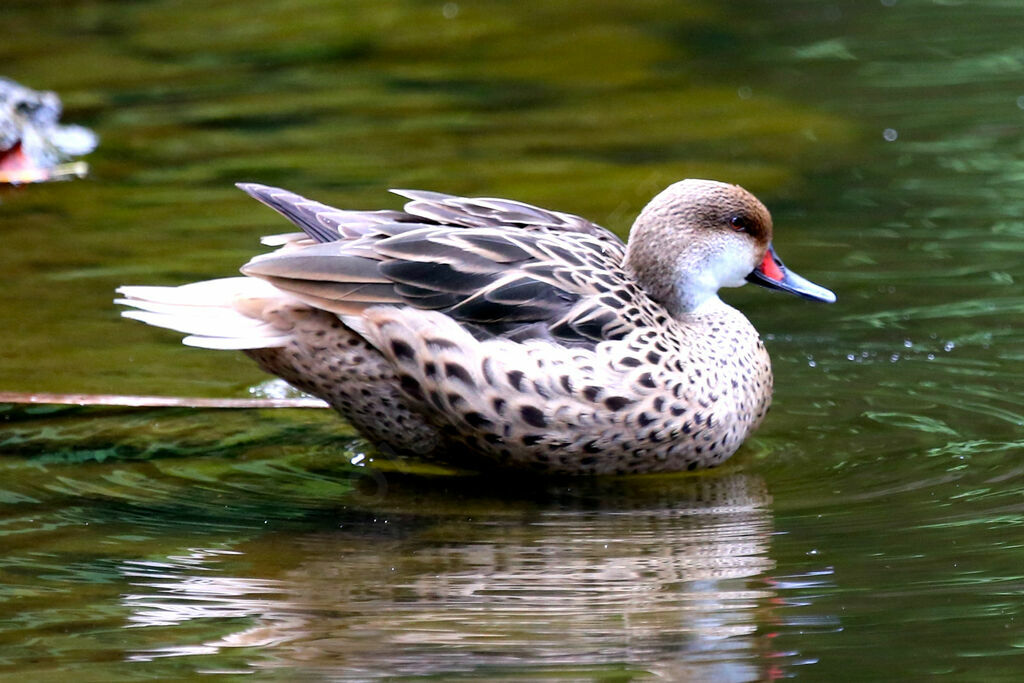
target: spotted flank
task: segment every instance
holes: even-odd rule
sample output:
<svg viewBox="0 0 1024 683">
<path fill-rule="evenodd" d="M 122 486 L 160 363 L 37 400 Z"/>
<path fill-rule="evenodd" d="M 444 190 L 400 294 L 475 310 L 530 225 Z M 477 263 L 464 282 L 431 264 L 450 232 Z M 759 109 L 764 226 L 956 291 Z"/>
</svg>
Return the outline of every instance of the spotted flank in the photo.
<svg viewBox="0 0 1024 683">
<path fill-rule="evenodd" d="M 294 223 L 301 231 L 263 239 L 277 250 L 253 258 L 237 277 L 173 287 L 121 287 L 119 303 L 132 307 L 123 315 L 188 334 L 185 343 L 206 348 L 243 350 L 265 370 L 326 401 L 385 452 L 407 454 L 470 469 L 513 468 L 560 474 L 601 474 L 693 470 L 718 465 L 735 452 L 763 420 L 772 396 L 772 376 L 767 353 L 751 323 L 717 297 L 718 288 L 752 282 L 811 299 L 832 302 L 833 294 L 787 270 L 771 246 L 772 222 L 765 206 L 739 186 L 687 179 L 658 194 L 636 219 L 628 246 L 612 233 L 581 218 L 505 199 L 457 197 L 433 192 L 395 191 L 408 200 L 402 210 L 343 211 L 276 188 L 247 183 L 238 186 Z"/>
</svg>

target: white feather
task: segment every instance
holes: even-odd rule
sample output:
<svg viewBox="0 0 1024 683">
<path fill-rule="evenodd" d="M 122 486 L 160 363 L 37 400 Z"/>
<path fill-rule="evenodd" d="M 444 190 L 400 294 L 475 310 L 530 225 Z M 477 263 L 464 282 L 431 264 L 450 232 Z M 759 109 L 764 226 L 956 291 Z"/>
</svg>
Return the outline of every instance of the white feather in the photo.
<svg viewBox="0 0 1024 683">
<path fill-rule="evenodd" d="M 194 347 L 221 350 L 237 350 L 280 347 L 287 345 L 291 338 L 290 336 L 264 337 L 241 337 L 237 338 L 217 337 L 209 337 L 197 335 L 190 335 L 182 339 L 183 344 Z"/>
<path fill-rule="evenodd" d="M 293 299 L 265 281 L 244 277 L 231 277 L 193 283 L 175 287 L 143 286 L 122 286 L 117 291 L 123 296 L 114 302 L 135 309 L 122 312 L 122 316 L 154 326 L 173 330 L 188 335 L 182 342 L 188 345 L 214 349 L 247 349 L 277 347 L 288 343 L 290 336 L 267 321 L 241 311 L 263 310 L 264 305 L 244 306 L 246 300 L 269 301 L 277 300 L 288 301 Z"/>
</svg>

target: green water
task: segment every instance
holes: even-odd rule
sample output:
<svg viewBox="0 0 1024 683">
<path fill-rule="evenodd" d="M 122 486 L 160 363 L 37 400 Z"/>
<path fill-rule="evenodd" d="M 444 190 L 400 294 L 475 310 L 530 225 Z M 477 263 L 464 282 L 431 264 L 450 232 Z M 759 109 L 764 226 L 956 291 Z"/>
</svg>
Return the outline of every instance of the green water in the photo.
<svg viewBox="0 0 1024 683">
<path fill-rule="evenodd" d="M 405 187 L 515 198 L 586 216 L 621 232 L 651 195 L 682 176 L 711 177 L 745 184 L 774 210 L 778 251 L 794 270 L 837 291 L 839 302 L 823 306 L 747 289 L 725 293 L 763 332 L 775 365 L 777 399 L 764 428 L 720 471 L 703 475 L 542 484 L 453 477 L 397 462 L 366 468 L 369 446 L 326 412 L 2 408 L 0 419 L 0 680 L 177 680 L 205 676 L 281 680 L 769 680 L 1019 680 L 1024 673 L 1024 271 L 1024 55 L 1020 4 L 1011 1 L 551 2 L 220 1 L 7 1 L 0 6 L 2 75 L 62 93 L 67 121 L 90 126 L 102 137 L 87 180 L 0 190 L 0 390 L 243 397 L 267 379 L 240 355 L 184 348 L 176 335 L 119 319 L 111 300 L 119 283 L 175 284 L 233 273 L 283 222 L 231 186 L 240 179 L 278 184 L 335 205 L 358 208 L 400 205 L 384 188 Z"/>
</svg>

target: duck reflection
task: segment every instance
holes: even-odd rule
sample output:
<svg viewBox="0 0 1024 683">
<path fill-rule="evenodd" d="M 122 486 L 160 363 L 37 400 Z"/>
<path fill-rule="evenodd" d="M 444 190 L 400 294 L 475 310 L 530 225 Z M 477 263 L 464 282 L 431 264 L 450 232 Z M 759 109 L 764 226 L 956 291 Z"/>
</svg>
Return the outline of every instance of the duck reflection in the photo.
<svg viewBox="0 0 1024 683">
<path fill-rule="evenodd" d="M 498 678 L 512 676 L 587 675 L 614 671 L 652 674 L 673 680 L 761 680 L 778 675 L 768 636 L 773 610 L 770 498 L 761 479 L 743 473 L 712 477 L 633 480 L 564 491 L 545 501 L 497 502 L 483 493 L 389 489 L 387 496 L 372 501 L 379 511 L 347 512 L 338 530 L 297 534 L 269 533 L 230 550 L 192 549 L 164 562 L 124 562 L 123 571 L 137 590 L 123 597 L 132 627 L 168 627 L 171 641 L 196 635 L 199 622 L 245 617 L 246 628 L 196 643 L 173 642 L 131 655 L 133 659 L 228 652 L 230 648 L 249 648 L 245 661 L 251 669 L 289 667 L 338 679 L 422 675 Z M 251 576 L 227 575 L 245 565 Z"/>
</svg>

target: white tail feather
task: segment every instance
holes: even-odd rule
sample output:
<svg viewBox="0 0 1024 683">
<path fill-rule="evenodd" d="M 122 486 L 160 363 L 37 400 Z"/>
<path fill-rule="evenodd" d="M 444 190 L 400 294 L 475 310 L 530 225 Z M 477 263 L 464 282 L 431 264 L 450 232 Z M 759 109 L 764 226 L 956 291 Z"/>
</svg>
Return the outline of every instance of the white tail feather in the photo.
<svg viewBox="0 0 1024 683">
<path fill-rule="evenodd" d="M 253 337 L 249 338 L 243 337 L 234 338 L 226 337 L 212 337 L 196 335 L 188 335 L 181 340 L 184 345 L 195 347 L 219 350 L 237 350 L 278 347 L 284 346 L 291 340 L 291 336 L 263 337 Z"/>
<path fill-rule="evenodd" d="M 198 282 L 175 287 L 143 286 L 122 286 L 117 291 L 123 296 L 114 302 L 135 308 L 121 313 L 124 317 L 189 335 L 182 342 L 188 345 L 214 349 L 251 349 L 284 346 L 291 338 L 289 334 L 265 320 L 242 312 L 261 311 L 267 306 L 250 304 L 257 300 L 269 303 L 275 301 L 291 301 L 291 297 L 264 281 L 245 277 L 235 277 Z"/>
</svg>

